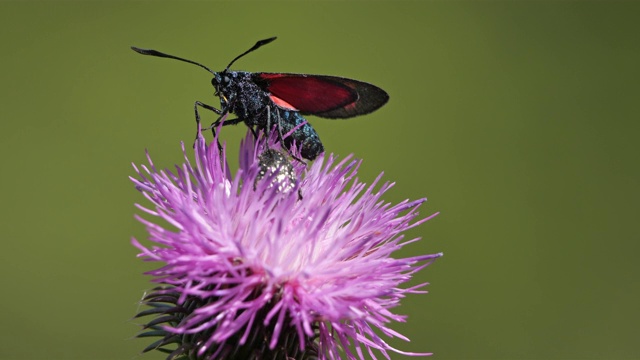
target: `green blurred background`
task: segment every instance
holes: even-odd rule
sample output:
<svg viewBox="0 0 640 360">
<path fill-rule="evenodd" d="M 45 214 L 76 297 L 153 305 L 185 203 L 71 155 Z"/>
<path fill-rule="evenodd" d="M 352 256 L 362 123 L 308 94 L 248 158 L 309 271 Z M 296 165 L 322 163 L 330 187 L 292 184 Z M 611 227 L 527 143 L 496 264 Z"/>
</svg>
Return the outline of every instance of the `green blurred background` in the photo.
<svg viewBox="0 0 640 360">
<path fill-rule="evenodd" d="M 604 2 L 276 2 L 146 2 L 4 2 L 0 3 L 1 73 L 2 227 L 4 235 L 0 266 L 2 276 L 0 359 L 162 359 L 160 353 L 138 356 L 148 340 L 131 339 L 138 329 L 131 319 L 144 290 L 152 286 L 142 272 L 153 267 L 138 260 L 129 238 L 145 239 L 144 228 L 133 219 L 135 202 L 146 203 L 127 178 L 133 174 L 130 162 L 142 163 L 147 147 L 160 168 L 180 162 L 179 141 L 191 141 L 194 135 L 193 102 L 199 100 L 216 105 L 208 73 L 188 64 L 137 55 L 128 46 L 153 48 L 204 63 L 217 71 L 259 39 L 276 35 L 280 39 L 236 63 L 235 70 L 332 74 L 371 82 L 389 91 L 391 102 L 376 113 L 344 122 L 310 118 L 329 151 L 365 159 L 360 174 L 368 182 L 380 172 L 397 184 L 385 199 L 394 202 L 428 196 L 422 215 L 440 211 L 440 216 L 408 234 L 424 238 L 399 255 L 444 251 L 445 256 L 417 276 L 415 282 L 430 281 L 430 295 L 409 296 L 397 312 L 410 315 L 408 323 L 393 326 L 413 340 L 409 343 L 391 340 L 392 345 L 408 351 L 432 351 L 440 359 L 639 359 L 640 281 L 638 266 L 640 198 L 639 182 L 640 4 Z M 224 138 L 234 150 L 246 128 L 239 126 L 224 130 Z"/>
</svg>

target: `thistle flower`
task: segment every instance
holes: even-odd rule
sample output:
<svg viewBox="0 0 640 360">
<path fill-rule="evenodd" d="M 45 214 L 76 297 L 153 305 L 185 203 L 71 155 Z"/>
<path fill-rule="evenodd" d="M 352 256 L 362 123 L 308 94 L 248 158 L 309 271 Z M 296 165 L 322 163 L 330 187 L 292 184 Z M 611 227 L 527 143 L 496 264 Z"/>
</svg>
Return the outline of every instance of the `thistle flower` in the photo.
<svg viewBox="0 0 640 360">
<path fill-rule="evenodd" d="M 423 255 L 399 259 L 391 258 L 393 252 L 418 239 L 404 242 L 402 232 L 423 223 L 435 215 L 411 223 L 418 216 L 417 209 L 426 199 L 402 202 L 396 205 L 383 202 L 380 197 L 394 184 L 384 183 L 376 190 L 381 174 L 369 187 L 355 177 L 361 162 L 348 157 L 339 162 L 333 155 L 321 156 L 312 164 L 306 165 L 296 160 L 286 161 L 275 135 L 266 141 L 261 135 L 256 141 L 250 131 L 241 145 L 239 169 L 233 176 L 226 161 L 225 149 L 198 137 L 195 146 L 195 165 L 189 160 L 183 143 L 184 163 L 173 171 L 157 170 L 148 154 L 149 166 L 134 167 L 139 177 L 131 180 L 153 205 L 138 208 L 169 225 L 161 225 L 137 216 L 146 227 L 154 246 L 146 247 L 133 238 L 132 243 L 141 250 L 139 257 L 164 264 L 159 268 L 148 273 L 158 285 L 142 301 L 150 307 L 136 316 L 155 315 L 138 337 L 159 336 L 145 351 L 156 349 L 168 353 L 168 359 L 362 359 L 367 352 L 373 359 L 375 349 L 388 359 L 390 351 L 410 355 L 431 355 L 427 353 L 406 353 L 391 347 L 377 334 L 409 340 L 386 325 L 392 321 L 404 322 L 406 317 L 392 312 L 406 293 L 419 293 L 427 283 L 405 289 L 399 286 L 442 254 Z M 294 147 L 293 155 L 301 156 Z"/>
</svg>

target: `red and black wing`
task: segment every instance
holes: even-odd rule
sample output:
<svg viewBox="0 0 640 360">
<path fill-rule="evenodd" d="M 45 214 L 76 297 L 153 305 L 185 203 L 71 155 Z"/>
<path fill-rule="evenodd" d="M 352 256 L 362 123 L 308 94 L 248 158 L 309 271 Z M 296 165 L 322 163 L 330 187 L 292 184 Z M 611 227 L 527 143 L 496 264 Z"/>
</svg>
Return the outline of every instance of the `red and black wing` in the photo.
<svg viewBox="0 0 640 360">
<path fill-rule="evenodd" d="M 279 73 L 254 73 L 254 81 L 260 87 L 271 94 L 271 99 L 279 106 L 292 110 L 296 110 L 304 114 L 309 114 L 326 118 L 348 118 L 369 113 L 378 109 L 388 101 L 389 97 L 385 91 L 371 84 L 351 79 L 333 76 Z"/>
</svg>

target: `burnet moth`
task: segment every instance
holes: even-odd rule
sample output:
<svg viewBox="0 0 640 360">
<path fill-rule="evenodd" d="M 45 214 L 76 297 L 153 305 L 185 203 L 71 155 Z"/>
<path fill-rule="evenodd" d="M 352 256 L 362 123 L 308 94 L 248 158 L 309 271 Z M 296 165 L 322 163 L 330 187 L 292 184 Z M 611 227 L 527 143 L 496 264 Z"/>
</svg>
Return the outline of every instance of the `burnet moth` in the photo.
<svg viewBox="0 0 640 360">
<path fill-rule="evenodd" d="M 212 111 L 221 116 L 211 125 L 214 129 L 227 113 L 233 113 L 237 118 L 224 121 L 223 126 L 243 122 L 255 132 L 261 130 L 267 133 L 276 125 L 279 132 L 279 138 L 286 149 L 290 149 L 294 140 L 301 152 L 302 157 L 312 160 L 325 150 L 316 132 L 302 115 L 311 115 L 331 119 L 349 118 L 370 113 L 378 109 L 388 101 L 389 97 L 385 91 L 374 85 L 360 81 L 336 76 L 283 73 L 272 73 L 233 71 L 229 69 L 234 62 L 251 52 L 273 41 L 277 37 L 273 37 L 259 41 L 251 48 L 233 59 L 222 72 L 216 72 L 203 65 L 193 61 L 153 50 L 132 47 L 133 50 L 141 54 L 174 59 L 200 66 L 213 74 L 212 84 L 216 90 L 214 95 L 220 98 L 221 110 L 196 100 L 194 107 L 197 123 L 201 122 L 198 107 Z M 284 134 L 291 133 L 289 137 L 284 138 Z"/>
</svg>

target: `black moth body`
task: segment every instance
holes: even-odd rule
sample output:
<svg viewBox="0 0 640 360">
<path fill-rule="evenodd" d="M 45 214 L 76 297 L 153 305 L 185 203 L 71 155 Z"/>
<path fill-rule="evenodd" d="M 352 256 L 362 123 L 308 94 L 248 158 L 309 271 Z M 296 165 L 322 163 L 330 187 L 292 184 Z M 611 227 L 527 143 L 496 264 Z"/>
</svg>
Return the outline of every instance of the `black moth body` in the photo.
<svg viewBox="0 0 640 360">
<path fill-rule="evenodd" d="M 303 158 L 313 160 L 325 150 L 316 131 L 298 111 L 288 110 L 274 104 L 270 93 L 262 89 L 254 79 L 255 73 L 235 71 L 229 71 L 216 74 L 212 81 L 221 102 L 221 108 L 236 115 L 238 119 L 228 120 L 223 124 L 235 124 L 243 121 L 248 127 L 254 127 L 258 130 L 269 132 L 273 129 L 274 125 L 278 125 L 279 137 L 283 141 L 285 149 L 290 149 L 294 140 Z M 293 131 L 289 136 L 284 136 Z"/>
</svg>

